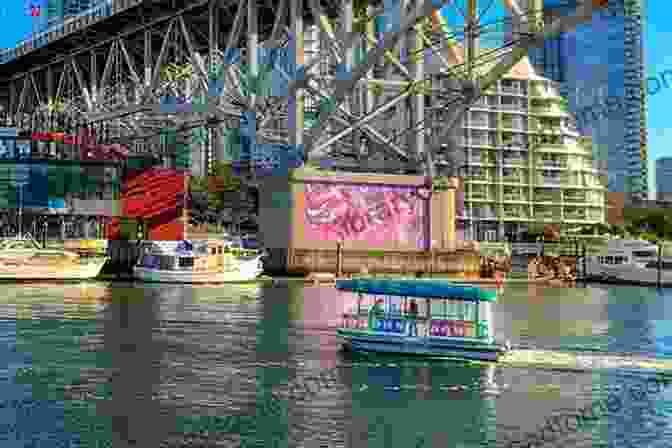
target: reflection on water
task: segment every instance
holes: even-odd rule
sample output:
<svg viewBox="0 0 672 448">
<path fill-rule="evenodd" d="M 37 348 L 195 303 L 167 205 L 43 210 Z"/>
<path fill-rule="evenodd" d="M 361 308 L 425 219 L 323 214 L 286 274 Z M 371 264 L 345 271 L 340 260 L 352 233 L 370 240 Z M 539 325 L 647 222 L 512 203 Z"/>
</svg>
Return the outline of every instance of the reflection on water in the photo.
<svg viewBox="0 0 672 448">
<path fill-rule="evenodd" d="M 550 415 L 574 410 L 606 397 L 611 389 L 638 382 L 642 374 L 623 369 L 571 371 L 557 365 L 543 369 L 533 363 L 515 365 L 425 361 L 393 357 L 342 355 L 334 331 L 340 312 L 353 304 L 355 298 L 328 287 L 305 287 L 292 284 L 207 286 L 91 283 L 87 285 L 7 285 L 0 303 L 0 394 L 2 398 L 0 435 L 1 447 L 27 446 L 28 440 L 44 439 L 41 446 L 59 446 L 57 441 L 69 441 L 75 446 L 177 446 L 218 446 L 393 447 L 500 446 L 526 432 L 534 432 Z M 550 357 L 589 355 L 596 357 L 633 354 L 641 358 L 666 355 L 671 335 L 664 304 L 670 294 L 642 288 L 547 288 L 510 285 L 495 308 L 495 333 L 517 346 Z M 669 438 L 669 391 L 663 391 L 649 399 L 647 407 L 629 405 L 588 429 L 567 435 L 561 445 L 582 447 L 628 441 L 655 447 Z"/>
</svg>

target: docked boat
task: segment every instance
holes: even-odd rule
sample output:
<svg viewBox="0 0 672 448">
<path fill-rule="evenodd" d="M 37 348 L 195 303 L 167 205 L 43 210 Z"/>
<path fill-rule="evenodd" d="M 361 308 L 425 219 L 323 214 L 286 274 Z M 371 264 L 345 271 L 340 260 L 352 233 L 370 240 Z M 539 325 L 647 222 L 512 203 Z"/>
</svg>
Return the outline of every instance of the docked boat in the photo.
<svg viewBox="0 0 672 448">
<path fill-rule="evenodd" d="M 76 253 L 64 250 L 43 249 L 33 238 L 16 238 L 0 241 L 0 279 L 13 280 L 85 280 L 94 278 L 100 273 L 108 258 L 104 257 L 81 257 Z"/>
<path fill-rule="evenodd" d="M 658 281 L 658 246 L 650 242 L 639 240 L 624 240 L 619 239 L 608 241 L 605 253 L 597 256 L 588 256 L 585 260 L 579 259 L 577 265 L 577 270 L 583 278 L 647 286 L 656 286 Z M 661 285 L 672 285 L 672 261 L 663 258 L 660 271 Z M 585 273 L 583 267 L 585 263 Z"/>
<path fill-rule="evenodd" d="M 511 347 L 508 341 L 504 344 L 497 343 L 492 334 L 492 319 L 491 304 L 496 301 L 497 292 L 473 286 L 434 280 L 398 280 L 355 279 L 336 281 L 337 290 L 352 292 L 358 295 L 356 307 L 343 314 L 343 324 L 336 332 L 345 349 L 357 352 L 373 352 L 418 355 L 426 357 L 471 359 L 495 361 Z"/>
<path fill-rule="evenodd" d="M 263 265 L 261 260 L 265 253 L 258 250 L 248 250 L 234 244 L 227 240 L 206 240 L 194 241 L 185 240 L 181 241 L 146 241 L 142 243 L 138 260 L 133 270 L 135 279 L 151 282 L 186 283 L 217 283 L 254 281 L 263 271 Z"/>
</svg>

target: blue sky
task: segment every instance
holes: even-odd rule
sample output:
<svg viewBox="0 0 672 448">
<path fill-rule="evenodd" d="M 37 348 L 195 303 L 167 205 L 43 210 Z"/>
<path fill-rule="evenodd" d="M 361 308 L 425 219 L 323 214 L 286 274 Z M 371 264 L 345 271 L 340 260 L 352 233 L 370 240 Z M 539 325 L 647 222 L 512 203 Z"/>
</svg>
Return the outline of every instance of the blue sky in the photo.
<svg viewBox="0 0 672 448">
<path fill-rule="evenodd" d="M 645 54 L 647 75 L 653 77 L 658 73 L 668 69 L 672 70 L 672 55 L 667 55 L 664 49 L 667 43 L 672 43 L 672 30 L 669 26 L 667 11 L 669 7 L 669 0 L 646 0 L 647 6 L 645 10 Z M 648 106 L 648 125 L 650 173 L 654 171 L 653 162 L 659 157 L 672 154 L 672 149 L 668 145 L 672 144 L 672 127 L 665 121 L 669 114 L 669 105 L 672 101 L 672 89 L 663 88 L 655 95 L 649 97 Z M 0 0 L 0 21 L 2 28 L 0 35 L 0 47 L 10 47 L 31 32 L 33 20 L 26 12 L 26 4 L 29 0 Z M 489 11 L 485 14 L 484 22 L 491 22 L 497 18 L 501 18 L 501 9 Z M 487 5 L 490 1 L 483 1 L 482 4 Z M 41 0 L 32 0 L 37 4 Z M 651 181 L 651 188 L 655 187 Z"/>
</svg>

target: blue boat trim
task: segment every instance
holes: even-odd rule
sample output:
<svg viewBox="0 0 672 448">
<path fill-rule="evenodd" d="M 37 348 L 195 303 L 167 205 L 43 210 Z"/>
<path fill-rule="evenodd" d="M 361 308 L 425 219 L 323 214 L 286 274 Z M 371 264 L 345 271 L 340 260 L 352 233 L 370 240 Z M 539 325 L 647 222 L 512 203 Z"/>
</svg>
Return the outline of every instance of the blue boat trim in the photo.
<svg viewBox="0 0 672 448">
<path fill-rule="evenodd" d="M 500 352 L 502 346 L 495 344 L 491 344 L 486 341 L 479 342 L 479 341 L 466 340 L 460 341 L 453 339 L 442 339 L 435 337 L 419 338 L 423 341 L 413 341 L 401 336 L 397 336 L 393 339 L 386 335 L 360 335 L 344 334 L 339 330 L 338 335 L 350 342 L 355 343 L 382 344 L 393 345 L 397 345 L 401 347 L 422 347 L 428 349 L 445 349 L 481 352 Z"/>
<path fill-rule="evenodd" d="M 438 299 L 449 299 L 471 301 L 496 302 L 497 293 L 493 290 L 486 290 L 477 286 L 452 283 L 447 281 L 433 280 L 401 280 L 379 279 L 349 279 L 349 280 L 336 280 L 336 288 L 340 290 L 369 294 L 395 296 L 416 297 Z"/>
</svg>

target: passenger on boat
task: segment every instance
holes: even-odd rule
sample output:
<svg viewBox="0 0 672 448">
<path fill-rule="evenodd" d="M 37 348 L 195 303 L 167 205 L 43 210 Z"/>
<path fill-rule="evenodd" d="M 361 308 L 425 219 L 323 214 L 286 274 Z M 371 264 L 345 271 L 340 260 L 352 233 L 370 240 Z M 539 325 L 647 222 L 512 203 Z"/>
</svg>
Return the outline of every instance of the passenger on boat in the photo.
<svg viewBox="0 0 672 448">
<path fill-rule="evenodd" d="M 379 318 L 383 318 L 384 314 L 383 305 L 383 300 L 379 298 L 371 308 L 369 312 L 368 327 L 371 331 L 375 330 L 376 326 L 376 320 Z"/>
<path fill-rule="evenodd" d="M 418 307 L 416 301 L 412 299 L 409 307 L 408 314 L 409 336 L 417 336 L 417 327 Z"/>
</svg>

